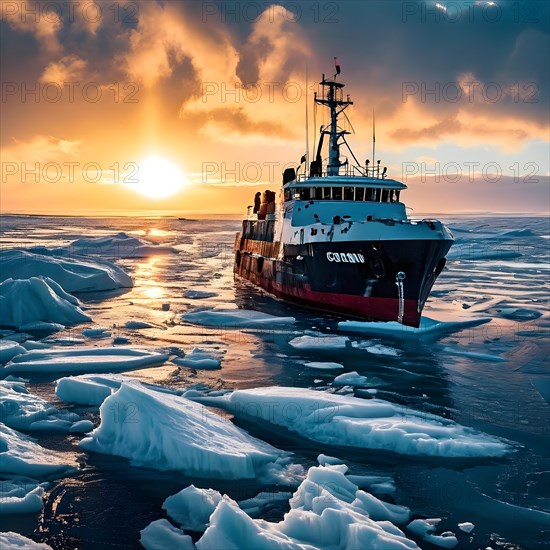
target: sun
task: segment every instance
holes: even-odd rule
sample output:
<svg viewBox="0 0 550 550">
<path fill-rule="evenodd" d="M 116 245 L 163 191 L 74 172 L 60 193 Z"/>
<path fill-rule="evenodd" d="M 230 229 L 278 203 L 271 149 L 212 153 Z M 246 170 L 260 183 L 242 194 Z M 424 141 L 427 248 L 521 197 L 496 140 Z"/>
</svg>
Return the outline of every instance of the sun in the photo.
<svg viewBox="0 0 550 550">
<path fill-rule="evenodd" d="M 175 194 L 183 188 L 186 184 L 185 179 L 179 167 L 165 159 L 158 156 L 149 156 L 138 163 L 138 170 L 133 176 L 134 183 L 130 186 L 144 196 L 151 198 L 159 199 L 166 198 Z"/>
</svg>

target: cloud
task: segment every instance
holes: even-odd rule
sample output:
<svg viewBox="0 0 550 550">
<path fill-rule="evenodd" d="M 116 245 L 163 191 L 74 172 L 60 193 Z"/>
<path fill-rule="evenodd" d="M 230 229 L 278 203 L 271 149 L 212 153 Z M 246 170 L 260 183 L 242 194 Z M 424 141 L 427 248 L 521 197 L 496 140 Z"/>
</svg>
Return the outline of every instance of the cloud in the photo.
<svg viewBox="0 0 550 550">
<path fill-rule="evenodd" d="M 40 78 L 40 82 L 45 83 L 56 83 L 63 87 L 63 83 L 81 81 L 84 77 L 84 71 L 87 65 L 87 62 L 75 55 L 69 55 L 64 57 L 63 57 L 58 61 L 49 63 L 44 70 Z"/>
</svg>

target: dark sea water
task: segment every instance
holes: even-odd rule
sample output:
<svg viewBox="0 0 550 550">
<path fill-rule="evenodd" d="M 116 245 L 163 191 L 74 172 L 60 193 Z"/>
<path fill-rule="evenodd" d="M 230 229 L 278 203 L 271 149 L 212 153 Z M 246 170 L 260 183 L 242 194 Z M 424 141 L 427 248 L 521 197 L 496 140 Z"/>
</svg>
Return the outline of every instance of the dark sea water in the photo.
<svg viewBox="0 0 550 550">
<path fill-rule="evenodd" d="M 437 281 L 423 315 L 445 322 L 491 317 L 491 323 L 449 334 L 412 338 L 405 333 L 379 337 L 345 333 L 355 341 L 369 340 L 400 351 L 398 356 L 366 354 L 363 350 L 298 351 L 287 342 L 309 330 L 338 335 L 337 323 L 346 319 L 284 303 L 232 279 L 233 243 L 240 222 L 228 220 L 180 220 L 173 218 L 63 218 L 4 216 L 1 223 L 1 247 L 64 246 L 79 237 L 105 236 L 123 232 L 153 242 L 175 246 L 181 253 L 142 259 L 116 259 L 135 279 L 135 287 L 123 292 L 79 294 L 94 322 L 70 328 L 54 337 L 82 338 L 82 330 L 92 326 L 106 327 L 138 346 L 217 349 L 225 352 L 221 371 L 193 371 L 170 364 L 128 373 L 137 379 L 182 389 L 199 383 L 214 388 L 244 388 L 273 385 L 329 389 L 335 372 L 305 368 L 306 361 L 335 361 L 373 380 L 379 398 L 452 419 L 459 423 L 516 442 L 516 451 L 502 459 L 431 459 L 329 447 L 251 424 L 240 424 L 253 435 L 295 453 L 294 461 L 308 467 L 314 465 L 319 452 L 339 457 L 347 463 L 353 474 L 390 475 L 398 488 L 392 499 L 410 508 L 414 517 L 444 518 L 437 532 L 451 530 L 459 537 L 459 548 L 550 548 L 550 429 L 549 312 L 550 223 L 547 218 L 507 217 L 465 217 L 445 218 L 456 238 L 446 268 Z M 165 514 L 160 507 L 165 498 L 193 482 L 196 486 L 217 488 L 240 501 L 266 488 L 256 483 L 186 479 L 180 474 L 132 467 L 126 459 L 83 452 L 78 446 L 81 435 L 33 433 L 41 445 L 77 457 L 82 469 L 74 476 L 50 483 L 42 513 L 0 517 L 0 531 L 13 530 L 57 548 L 139 548 L 139 531 Z M 180 315 L 192 309 L 228 305 L 296 318 L 296 323 L 283 330 L 242 330 L 198 327 L 182 322 Z M 54 395 L 54 376 L 31 377 L 28 389 L 62 407 L 67 407 L 98 423 L 97 409 L 62 404 Z M 148 321 L 157 327 L 135 331 L 122 327 L 127 320 Z M 199 300 L 184 297 L 185 290 L 210 290 L 215 296 Z M 287 509 L 279 504 L 270 509 L 264 519 L 279 520 Z M 476 524 L 472 534 L 461 533 L 456 524 L 467 521 Z M 110 345 L 112 339 L 92 341 L 88 345 Z M 435 548 L 428 543 L 417 541 L 422 548 Z"/>
</svg>

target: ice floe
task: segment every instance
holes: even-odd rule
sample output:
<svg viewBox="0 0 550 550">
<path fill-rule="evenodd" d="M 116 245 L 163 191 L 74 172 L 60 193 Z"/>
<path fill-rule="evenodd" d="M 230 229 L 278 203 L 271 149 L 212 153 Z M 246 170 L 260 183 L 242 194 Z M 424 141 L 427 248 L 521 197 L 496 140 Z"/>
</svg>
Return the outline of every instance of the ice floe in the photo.
<svg viewBox="0 0 550 550">
<path fill-rule="evenodd" d="M 376 344 L 370 341 L 364 342 L 352 342 L 352 347 L 359 349 L 363 349 L 375 355 L 383 356 L 398 357 L 401 353 L 398 349 L 380 344 Z"/>
<path fill-rule="evenodd" d="M 5 425 L 17 430 L 48 430 L 74 433 L 78 431 L 87 432 L 94 427 L 90 421 L 81 421 L 78 415 L 68 411 L 58 410 L 54 406 L 38 396 L 28 392 L 24 382 L 1 380 L 0 385 L 0 418 Z"/>
<path fill-rule="evenodd" d="M 475 527 L 475 526 L 473 523 L 469 522 L 463 522 L 458 524 L 458 528 L 462 531 L 468 533 L 472 532 Z"/>
<path fill-rule="evenodd" d="M 146 387 L 138 383 L 123 383 L 119 389 L 104 401 L 100 408 L 101 425 L 79 444 L 86 450 L 126 457 L 135 465 L 151 467 L 160 470 L 171 470 L 184 471 L 186 475 L 207 478 L 234 479 L 250 479 L 265 476 L 274 480 L 284 469 L 283 462 L 289 461 L 287 455 L 268 444 L 252 437 L 227 420 L 201 406 L 183 397 L 162 393 Z"/>
<path fill-rule="evenodd" d="M 116 372 L 127 371 L 161 365 L 168 359 L 170 355 L 140 349 L 121 347 L 73 347 L 75 348 L 52 349 L 33 351 L 14 357 L 11 362 L 4 366 L 0 371 L 9 372 L 24 372 L 69 373 L 104 372 Z"/>
<path fill-rule="evenodd" d="M 62 476 L 74 470 L 77 464 L 72 461 L 68 461 L 56 453 L 40 446 L 29 437 L 0 423 L 0 474 L 7 474 L 23 476 L 39 479 L 51 476 Z"/>
<path fill-rule="evenodd" d="M 333 380 L 333 384 L 343 386 L 347 385 L 354 386 L 364 386 L 368 385 L 369 381 L 367 377 L 360 375 L 355 371 L 351 371 L 338 376 Z"/>
<path fill-rule="evenodd" d="M 13 480 L 2 480 L 0 483 L 0 514 L 19 514 L 34 513 L 40 511 L 43 506 L 43 496 L 45 491 L 44 487 L 36 482 Z"/>
<path fill-rule="evenodd" d="M 2 339 L 0 342 L 0 364 L 4 364 L 11 360 L 14 356 L 18 355 L 27 351 L 28 350 L 17 342 L 9 340 Z"/>
<path fill-rule="evenodd" d="M 103 291 L 131 287 L 133 283 L 131 278 L 124 270 L 112 263 L 104 261 L 98 262 L 88 259 L 77 259 L 54 257 L 18 250 L 8 250 L 0 253 L 0 260 L 2 264 L 1 279 L 27 279 L 40 276 L 47 277 L 57 282 L 67 292 Z"/>
<path fill-rule="evenodd" d="M 199 397 L 199 401 L 227 409 L 236 416 L 284 427 L 310 440 L 330 445 L 390 451 L 402 454 L 447 457 L 501 457 L 511 450 L 509 445 L 501 439 L 478 432 L 441 417 L 378 399 L 365 399 L 302 388 L 282 387 L 268 387 L 234 391 L 221 397 Z"/>
<path fill-rule="evenodd" d="M 80 302 L 73 296 L 64 291 L 59 284 L 49 278 L 32 277 L 28 279 L 7 279 L 0 283 L 0 322 L 5 326 L 15 327 L 20 330 L 58 330 L 66 325 L 71 325 L 92 320 L 80 309 Z"/>
<path fill-rule="evenodd" d="M 131 321 L 127 321 L 124 325 L 125 328 L 133 330 L 139 330 L 149 328 L 155 328 L 157 327 L 153 324 L 144 321 L 140 321 L 132 320 Z"/>
<path fill-rule="evenodd" d="M 294 338 L 289 341 L 289 345 L 297 349 L 304 350 L 332 350 L 345 349 L 349 344 L 349 338 L 344 336 L 336 336 L 318 335 L 314 336 L 308 335 L 305 335 Z"/>
<path fill-rule="evenodd" d="M 211 489 L 203 489 L 197 488 L 192 484 L 181 491 L 169 497 L 164 501 L 163 508 L 171 518 L 177 522 L 183 529 L 195 531 L 204 531 L 208 524 L 210 516 L 214 511 L 217 505 L 222 500 L 222 495 L 218 491 Z"/>
<path fill-rule="evenodd" d="M 304 365 L 309 368 L 312 368 L 322 370 L 332 370 L 343 369 L 344 367 L 342 364 L 333 362 L 305 362 Z"/>
<path fill-rule="evenodd" d="M 433 320 L 427 317 L 422 317 L 418 328 L 403 325 L 395 321 L 383 322 L 345 321 L 338 323 L 338 329 L 347 332 L 354 332 L 375 335 L 386 335 L 401 338 L 421 339 L 424 338 L 432 340 L 456 332 L 490 322 L 491 318 L 484 318 L 459 321 L 452 321 L 446 322 Z"/>
<path fill-rule="evenodd" d="M 177 365 L 197 369 L 212 370 L 221 369 L 221 361 L 219 357 L 200 348 L 196 347 L 189 353 L 184 356 L 173 359 L 172 362 Z"/>
<path fill-rule="evenodd" d="M 453 533 L 448 532 L 437 535 L 433 534 L 441 520 L 440 518 L 433 518 L 431 519 L 417 519 L 412 521 L 407 527 L 407 529 L 424 540 L 436 546 L 444 548 L 453 548 L 459 543 Z"/>
<path fill-rule="evenodd" d="M 140 533 L 141 536 L 140 541 L 141 545 L 147 550 L 165 550 L 169 549 L 180 550 L 193 550 L 195 546 L 190 536 L 185 534 L 179 529 L 175 527 L 166 519 L 159 519 L 151 523 L 144 529 Z"/>
<path fill-rule="evenodd" d="M 217 296 L 218 295 L 216 292 L 197 290 L 186 290 L 183 294 L 184 297 L 190 299 L 204 299 Z"/>
<path fill-rule="evenodd" d="M 182 320 L 194 324 L 211 327 L 236 328 L 269 328 L 275 326 L 284 326 L 295 323 L 295 317 L 280 317 L 253 310 L 239 309 L 208 309 L 210 310 L 193 311 L 182 315 Z"/>
</svg>

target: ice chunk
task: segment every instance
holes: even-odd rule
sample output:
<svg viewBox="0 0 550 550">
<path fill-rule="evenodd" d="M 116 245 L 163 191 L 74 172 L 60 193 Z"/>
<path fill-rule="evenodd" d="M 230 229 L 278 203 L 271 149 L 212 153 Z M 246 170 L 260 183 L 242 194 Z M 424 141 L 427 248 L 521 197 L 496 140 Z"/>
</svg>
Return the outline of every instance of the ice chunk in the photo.
<svg viewBox="0 0 550 550">
<path fill-rule="evenodd" d="M 66 411 L 59 410 L 43 399 L 28 392 L 24 382 L 18 382 L 2 380 L 0 384 L 0 418 L 7 426 L 19 430 L 50 430 L 70 432 L 78 432 L 80 427 L 85 428 L 83 424 L 78 424 L 79 418 L 77 414 Z"/>
<path fill-rule="evenodd" d="M 218 294 L 215 292 L 196 290 L 186 290 L 183 294 L 184 298 L 195 299 L 204 299 L 217 296 Z"/>
<path fill-rule="evenodd" d="M 67 462 L 61 456 L 54 452 L 41 447 L 30 438 L 0 423 L 0 474 L 14 474 L 34 478 L 39 478 L 49 476 L 61 476 L 75 469 L 76 465 L 73 461 Z"/>
<path fill-rule="evenodd" d="M 334 379 L 333 384 L 343 386 L 347 385 L 354 386 L 364 386 L 368 384 L 368 378 L 364 376 L 359 375 L 356 371 L 351 371 L 338 376 Z"/>
<path fill-rule="evenodd" d="M 34 513 L 40 511 L 43 506 L 43 502 L 44 488 L 35 482 L 29 482 L 10 480 L 0 481 L 0 514 L 11 514 Z"/>
<path fill-rule="evenodd" d="M 359 349 L 364 349 L 370 353 L 376 355 L 398 357 L 401 353 L 400 351 L 392 347 L 387 346 L 380 344 L 375 344 L 372 342 L 368 341 L 366 342 L 353 342 L 352 347 Z"/>
<path fill-rule="evenodd" d="M 335 457 L 330 456 L 323 454 L 319 454 L 317 458 L 318 463 L 322 466 L 328 465 L 332 465 L 343 464 L 342 460 Z"/>
<path fill-rule="evenodd" d="M 504 440 L 478 432 L 441 417 L 378 399 L 365 399 L 302 388 L 282 387 L 266 387 L 236 391 L 221 397 L 200 397 L 201 402 L 214 404 L 227 409 L 237 416 L 254 421 L 259 419 L 272 424 L 282 426 L 301 435 L 307 439 L 330 445 L 384 450 L 409 455 L 421 455 L 447 457 L 501 457 L 512 449 Z"/>
<path fill-rule="evenodd" d="M 15 356 L 27 352 L 26 348 L 22 346 L 17 342 L 12 341 L 8 340 L 0 340 L 0 363 L 5 364 Z"/>
<path fill-rule="evenodd" d="M 23 280 L 40 276 L 47 277 L 57 282 L 67 292 L 103 291 L 131 287 L 133 283 L 131 278 L 119 267 L 106 261 L 98 262 L 89 260 L 55 257 L 19 250 L 8 250 L 0 253 L 0 261 L 2 265 L 0 280 L 4 280 L 10 278 Z"/>
<path fill-rule="evenodd" d="M 175 494 L 167 498 L 163 504 L 163 508 L 171 518 L 175 520 L 183 529 L 197 531 L 205 531 L 210 517 L 223 496 L 218 491 L 211 489 L 200 489 L 191 484 L 190 486 Z"/>
<path fill-rule="evenodd" d="M 82 331 L 82 333 L 85 337 L 90 338 L 95 338 L 99 339 L 103 338 L 107 338 L 111 336 L 111 332 L 109 332 L 109 330 L 105 328 L 90 328 Z"/>
<path fill-rule="evenodd" d="M 292 497 L 292 493 L 288 492 L 261 492 L 254 497 L 244 500 L 238 502 L 239 507 L 251 517 L 258 517 L 270 508 L 282 502 L 286 502 Z"/>
<path fill-rule="evenodd" d="M 334 350 L 343 349 L 347 347 L 349 341 L 349 337 L 337 336 L 329 336 L 321 335 L 315 336 L 305 335 L 303 336 L 297 337 L 289 341 L 289 345 L 297 349 L 304 350 Z"/>
<path fill-rule="evenodd" d="M 330 370 L 343 369 L 344 367 L 342 364 L 333 362 L 307 362 L 303 364 L 307 367 L 323 370 Z"/>
<path fill-rule="evenodd" d="M 295 323 L 295 318 L 291 317 L 280 317 L 252 310 L 240 309 L 211 309 L 207 310 L 190 312 L 182 315 L 182 320 L 186 321 L 193 324 L 212 327 L 237 328 L 247 328 L 264 327 L 269 328 L 275 326 L 284 326 Z"/>
<path fill-rule="evenodd" d="M 4 372 L 56 372 L 71 373 L 128 371 L 160 365 L 168 359 L 169 355 L 144 350 L 122 347 L 76 347 L 65 349 L 51 349 L 40 351 L 29 352 L 24 355 L 15 357 L 4 368 Z"/>
<path fill-rule="evenodd" d="M 461 531 L 468 533 L 472 532 L 475 527 L 475 526 L 473 523 L 469 522 L 462 522 L 464 523 L 459 523 L 458 526 Z"/>
<path fill-rule="evenodd" d="M 459 543 L 453 533 L 447 532 L 440 535 L 434 535 L 437 526 L 441 520 L 440 518 L 433 518 L 431 519 L 417 519 L 412 521 L 406 528 L 426 541 L 436 546 L 444 548 L 453 548 Z"/>
<path fill-rule="evenodd" d="M 53 550 L 49 545 L 42 543 L 38 543 L 24 536 L 14 532 L 0 532 L 0 548 L 8 550 Z"/>
<path fill-rule="evenodd" d="M 183 357 L 177 357 L 171 361 L 177 365 L 197 369 L 213 370 L 221 368 L 221 363 L 220 359 L 209 353 L 197 347 Z"/>
<path fill-rule="evenodd" d="M 33 330 L 48 329 L 52 326 L 36 324 L 39 323 L 55 323 L 59 325 L 71 325 L 91 320 L 80 308 L 80 302 L 74 297 L 67 293 L 54 281 L 48 278 L 33 277 L 29 279 L 19 280 L 7 279 L 0 283 L 0 318 L 2 325 L 9 326 L 24 330 Z"/>
<path fill-rule="evenodd" d="M 130 329 L 134 330 L 138 330 L 148 328 L 157 328 L 152 324 L 147 322 L 134 320 L 132 321 L 127 321 L 124 325 L 124 327 Z"/>
<path fill-rule="evenodd" d="M 169 549 L 178 550 L 193 550 L 195 547 L 190 536 L 186 535 L 179 529 L 175 527 L 166 519 L 159 519 L 151 523 L 144 529 L 140 532 L 141 536 L 140 541 L 141 545 L 147 550 L 165 550 Z"/>
<path fill-rule="evenodd" d="M 263 474 L 273 478 L 282 470 L 280 461 L 284 453 L 266 443 L 252 437 L 228 421 L 186 398 L 159 392 L 136 383 L 123 383 L 119 390 L 106 399 L 100 409 L 102 424 L 92 432 L 90 437 L 81 441 L 80 445 L 87 450 L 112 454 L 129 458 L 133 464 L 163 470 L 184 471 L 187 476 L 197 476 L 205 478 L 236 479 L 251 479 Z"/>
<path fill-rule="evenodd" d="M 222 497 L 210 519 L 210 525 L 196 546 L 201 550 L 210 549 L 241 549 L 244 539 L 248 547 L 259 550 L 276 548 L 282 549 L 349 548 L 383 548 L 387 550 L 419 549 L 417 545 L 406 537 L 402 531 L 392 523 L 392 519 L 401 523 L 408 521 L 410 511 L 405 507 L 385 503 L 366 493 L 347 480 L 344 474 L 345 465 L 327 467 L 314 467 L 309 470 L 307 476 L 290 500 L 290 510 L 281 522 L 273 523 L 262 520 L 253 520 L 228 497 Z"/>
</svg>

